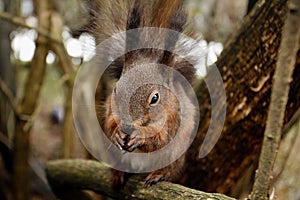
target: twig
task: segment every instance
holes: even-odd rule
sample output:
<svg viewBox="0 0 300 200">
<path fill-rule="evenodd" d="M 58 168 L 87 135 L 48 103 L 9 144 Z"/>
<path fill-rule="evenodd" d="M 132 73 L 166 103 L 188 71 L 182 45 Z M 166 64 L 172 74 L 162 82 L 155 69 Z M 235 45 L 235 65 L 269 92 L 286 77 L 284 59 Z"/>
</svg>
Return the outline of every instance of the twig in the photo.
<svg viewBox="0 0 300 200">
<path fill-rule="evenodd" d="M 290 140 L 292 141 L 287 152 L 287 153 L 282 162 L 282 164 L 278 173 L 274 176 L 274 180 L 272 181 L 272 185 L 273 185 L 278 181 L 284 170 L 286 166 L 292 150 L 295 144 L 298 133 L 300 133 L 300 109 L 298 109 L 289 122 L 288 121 L 284 127 L 283 126 L 282 137 L 284 137 L 289 132 L 294 125 L 297 126 L 296 130 L 292 139 Z"/>
<path fill-rule="evenodd" d="M 284 137 L 294 125 L 295 124 L 297 123 L 300 118 L 300 107 L 295 113 L 291 119 L 290 118 L 289 122 L 287 122 L 283 128 L 282 135 L 282 137 Z"/>
<path fill-rule="evenodd" d="M 9 88 L 4 81 L 0 78 L 0 89 L 3 94 L 7 99 L 12 108 L 16 115 L 19 115 L 18 107 L 16 103 L 15 102 L 13 93 L 11 92 Z"/>
<path fill-rule="evenodd" d="M 296 125 L 296 129 L 294 134 L 291 140 L 291 144 L 289 144 L 289 148 L 286 154 L 283 159 L 282 164 L 279 171 L 274 177 L 273 182 L 272 180 L 272 185 L 273 185 L 278 181 L 284 170 L 287 164 L 287 162 L 290 157 L 292 151 L 294 147 L 297 140 L 298 133 L 300 133 L 300 119 L 299 119 Z"/>
<path fill-rule="evenodd" d="M 23 128 L 25 132 L 26 131 L 29 131 L 33 125 L 37 117 L 39 112 L 38 112 L 41 105 L 37 105 L 36 108 L 31 115 L 26 115 L 26 116 L 24 119 L 24 114 L 20 116 L 22 117 L 19 119 L 21 119 L 26 122 L 26 123 Z"/>
<path fill-rule="evenodd" d="M 28 122 L 32 120 L 30 119 L 33 118 L 29 115 L 21 114 L 21 111 L 20 113 L 19 108 L 14 99 L 13 93 L 11 92 L 9 88 L 4 81 L 0 78 L 0 90 L 5 97 L 7 98 L 8 102 L 10 105 L 13 111 L 18 118 Z"/>
<path fill-rule="evenodd" d="M 8 13 L 4 12 L 0 12 L 0 18 L 1 18 L 5 20 L 18 26 L 19 26 L 30 29 L 36 30 L 39 34 L 56 43 L 61 44 L 62 44 L 62 41 L 52 35 L 47 31 L 43 29 L 38 27 L 34 27 L 26 24 L 23 18 L 17 17 Z"/>
</svg>

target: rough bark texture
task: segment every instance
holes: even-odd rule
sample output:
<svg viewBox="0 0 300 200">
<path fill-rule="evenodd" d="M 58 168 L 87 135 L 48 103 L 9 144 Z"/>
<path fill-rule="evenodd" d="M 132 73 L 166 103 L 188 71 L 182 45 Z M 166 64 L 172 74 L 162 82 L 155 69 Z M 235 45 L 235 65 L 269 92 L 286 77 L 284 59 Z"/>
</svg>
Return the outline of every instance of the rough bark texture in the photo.
<svg viewBox="0 0 300 200">
<path fill-rule="evenodd" d="M 289 3 L 289 13 L 287 14 L 287 18 L 284 24 L 278 59 L 276 64 L 276 68 L 274 76 L 274 83 L 272 87 L 271 101 L 266 124 L 266 129 L 264 133 L 264 139 L 259 161 L 259 166 L 257 171 L 252 193 L 251 195 L 251 199 L 269 199 L 269 191 L 272 179 L 273 167 L 279 147 L 282 130 L 284 114 L 291 82 L 294 69 L 297 51 L 299 47 L 300 31 L 300 0 L 291 0 Z"/>
<path fill-rule="evenodd" d="M 270 99 L 272 80 L 275 68 L 281 36 L 281 32 L 287 9 L 287 0 L 278 0 L 276 1 L 259 1 L 254 8 L 253 12 L 247 17 L 241 27 L 226 45 L 221 55 L 216 64 L 223 78 L 227 101 L 226 102 L 227 111 L 225 123 L 221 136 L 213 150 L 204 159 L 199 159 L 198 152 L 209 125 L 210 111 L 211 111 L 210 98 L 206 88 L 205 83 L 199 85 L 197 92 L 200 108 L 200 124 L 198 134 L 189 151 L 188 163 L 185 174 L 181 182 L 181 184 L 204 191 L 229 194 L 238 180 L 259 154 L 261 148 Z M 284 125 L 289 121 L 300 106 L 300 51 L 298 50 L 296 65 L 293 75 L 289 97 L 284 118 Z M 214 95 L 218 95 L 220 86 L 216 81 Z M 208 73 L 207 80 L 214 81 L 214 74 Z"/>
<path fill-rule="evenodd" d="M 110 169 L 98 162 L 86 160 L 60 160 L 49 162 L 46 169 L 49 182 L 57 196 L 61 198 L 68 197 L 64 199 L 73 199 L 78 196 L 71 196 L 79 192 L 73 193 L 73 191 L 84 190 L 92 190 L 110 197 L 120 199 L 154 199 L 158 200 L 181 199 L 185 200 L 190 199 L 204 199 L 227 200 L 233 200 L 232 198 L 219 194 L 210 194 L 187 188 L 179 185 L 166 182 L 163 182 L 149 188 L 145 188 L 143 185 L 143 181 L 136 179 L 129 178 L 129 179 L 124 188 L 118 191 L 112 189 L 110 179 Z"/>
<path fill-rule="evenodd" d="M 14 176 L 13 180 L 14 194 L 14 199 L 18 200 L 25 199 L 29 199 L 29 158 L 30 148 L 29 135 L 32 125 L 31 118 L 35 110 L 38 101 L 37 101 L 45 72 L 46 62 L 45 62 L 48 51 L 46 40 L 44 37 L 39 35 L 37 39 L 36 46 L 37 44 L 35 54 L 32 61 L 30 71 L 27 82 L 25 88 L 25 94 L 19 107 L 20 114 L 27 117 L 18 117 L 17 120 L 15 140 L 14 147 L 14 161 L 13 168 Z M 50 23 L 50 14 L 49 10 L 51 6 L 49 2 L 45 0 L 36 0 L 35 5 L 37 10 L 39 21 L 39 27 L 49 31 Z"/>
</svg>

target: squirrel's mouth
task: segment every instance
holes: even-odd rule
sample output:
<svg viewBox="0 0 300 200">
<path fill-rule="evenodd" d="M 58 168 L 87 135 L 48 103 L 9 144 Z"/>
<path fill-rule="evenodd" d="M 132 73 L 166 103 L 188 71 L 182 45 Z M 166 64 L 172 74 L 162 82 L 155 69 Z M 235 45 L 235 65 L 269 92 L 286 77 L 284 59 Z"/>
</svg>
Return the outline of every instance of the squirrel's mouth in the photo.
<svg viewBox="0 0 300 200">
<path fill-rule="evenodd" d="M 134 126 L 132 125 L 121 125 L 121 128 L 122 132 L 123 132 L 127 135 L 132 135 L 132 133 L 136 130 L 138 129 Z"/>
</svg>

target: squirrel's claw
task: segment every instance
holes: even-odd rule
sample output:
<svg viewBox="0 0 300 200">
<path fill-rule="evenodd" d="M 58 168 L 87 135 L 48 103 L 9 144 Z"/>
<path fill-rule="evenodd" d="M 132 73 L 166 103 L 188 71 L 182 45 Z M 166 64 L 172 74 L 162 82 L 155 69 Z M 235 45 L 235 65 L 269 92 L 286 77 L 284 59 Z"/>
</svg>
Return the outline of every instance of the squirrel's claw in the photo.
<svg viewBox="0 0 300 200">
<path fill-rule="evenodd" d="M 123 132 L 118 129 L 116 129 L 114 134 L 113 134 L 111 138 L 112 142 L 124 153 L 133 151 L 137 148 L 145 144 L 145 138 L 141 137 L 140 131 L 138 130 L 134 131 L 131 135 L 127 135 L 127 134 Z"/>
<path fill-rule="evenodd" d="M 150 173 L 146 178 L 145 180 L 144 187 L 148 187 L 147 188 L 153 185 L 154 185 L 159 182 L 162 181 L 166 180 L 168 176 L 164 174 L 156 174 Z"/>
<path fill-rule="evenodd" d="M 135 149 L 141 145 L 141 142 L 136 142 L 136 143 L 128 146 L 127 149 L 127 150 L 131 152 L 135 150 Z"/>
<path fill-rule="evenodd" d="M 117 131 L 116 134 L 113 135 L 112 138 L 113 143 L 122 151 L 125 149 L 125 142 L 124 140 L 126 136 L 125 134 L 119 131 Z"/>
<path fill-rule="evenodd" d="M 123 186 L 125 182 L 125 178 L 124 177 L 125 173 L 117 170 L 112 170 L 111 173 L 112 177 L 111 178 L 111 184 L 114 189 L 119 189 Z"/>
<path fill-rule="evenodd" d="M 116 138 L 114 138 L 116 137 L 112 138 L 113 143 L 122 151 L 123 149 L 119 143 L 118 143 Z"/>
<path fill-rule="evenodd" d="M 132 134 L 130 138 L 128 144 L 127 142 L 126 149 L 129 151 L 133 151 L 137 148 L 143 145 L 145 141 L 144 138 L 138 137 L 138 133 L 134 134 Z"/>
</svg>

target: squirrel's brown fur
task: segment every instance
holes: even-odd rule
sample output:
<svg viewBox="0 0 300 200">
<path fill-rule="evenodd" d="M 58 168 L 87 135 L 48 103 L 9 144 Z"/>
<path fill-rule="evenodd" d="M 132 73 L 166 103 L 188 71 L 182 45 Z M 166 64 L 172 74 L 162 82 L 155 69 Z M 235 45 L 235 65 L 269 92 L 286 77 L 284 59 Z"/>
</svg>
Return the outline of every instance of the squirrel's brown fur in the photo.
<svg viewBox="0 0 300 200">
<path fill-rule="evenodd" d="M 131 151 L 138 149 L 143 152 L 153 152 L 163 147 L 170 142 L 177 132 L 179 126 L 183 126 L 184 135 L 182 133 L 181 140 L 188 140 L 190 133 L 193 129 L 194 125 L 194 118 L 195 110 L 183 88 L 179 83 L 174 83 L 180 88 L 178 92 L 184 102 L 188 105 L 181 114 L 180 106 L 176 95 L 162 87 L 151 84 L 147 84 L 137 89 L 129 102 L 132 123 L 126 122 L 116 108 L 122 101 L 122 92 L 120 88 L 131 90 L 124 83 L 121 88 L 117 87 L 107 99 L 105 105 L 105 117 L 104 128 L 105 132 L 115 145 L 124 150 Z M 86 0 L 89 6 L 90 19 L 89 22 L 89 32 L 93 34 L 98 44 L 113 35 L 122 31 L 146 27 L 154 27 L 171 29 L 178 32 L 188 34 L 187 20 L 187 16 L 184 10 L 182 1 L 178 0 L 134 0 L 130 1 L 114 0 Z M 109 71 L 112 72 L 113 77 L 119 79 L 131 68 L 149 63 L 155 63 L 167 65 L 172 68 L 180 72 L 191 83 L 194 77 L 195 69 L 191 63 L 175 54 L 165 50 L 152 49 L 137 49 L 133 51 L 129 51 L 125 55 L 118 58 L 109 66 Z M 183 155 L 177 160 L 165 168 L 151 172 L 146 178 L 146 185 L 148 186 L 162 180 L 175 181 L 179 178 L 180 173 L 184 166 L 185 155 Z M 164 44 L 167 49 L 174 49 L 177 44 L 178 35 L 171 37 L 167 34 L 160 34 L 159 31 L 157 37 L 163 38 Z M 118 186 L 124 184 L 124 173 L 119 171 L 113 170 L 112 176 L 112 182 L 113 186 Z M 160 99 L 157 107 L 149 108 L 149 100 L 154 91 L 158 91 Z M 124 42 L 127 49 L 131 49 L 133 45 L 139 45 L 139 42 L 145 42 L 137 35 L 138 42 L 133 42 L 127 37 Z M 163 127 L 158 127 L 158 123 L 164 118 L 164 123 Z M 125 129 L 129 126 L 132 133 L 128 134 Z M 165 115 L 160 114 L 162 108 L 164 111 Z M 110 49 L 117 48 L 112 46 Z M 137 73 L 137 76 L 143 76 Z"/>
</svg>

